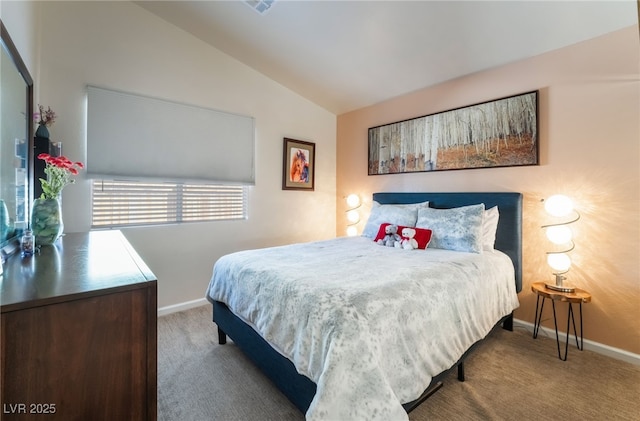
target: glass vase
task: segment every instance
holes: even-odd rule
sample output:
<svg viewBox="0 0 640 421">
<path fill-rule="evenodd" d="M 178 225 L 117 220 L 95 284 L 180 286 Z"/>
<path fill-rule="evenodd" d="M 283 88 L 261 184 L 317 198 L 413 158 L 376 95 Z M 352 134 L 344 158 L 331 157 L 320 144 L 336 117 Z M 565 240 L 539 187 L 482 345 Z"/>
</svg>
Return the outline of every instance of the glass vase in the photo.
<svg viewBox="0 0 640 421">
<path fill-rule="evenodd" d="M 47 126 L 43 124 L 39 124 L 36 130 L 35 135 L 37 137 L 49 139 L 50 134 L 49 133 Z"/>
<path fill-rule="evenodd" d="M 20 240 L 20 244 L 22 253 L 22 257 L 29 257 L 33 255 L 35 247 L 33 234 L 31 230 L 25 230 L 25 231 Z"/>
<path fill-rule="evenodd" d="M 11 235 L 11 225 L 10 221 L 9 214 L 5 201 L 0 199 L 0 243 L 4 243 Z"/>
<path fill-rule="evenodd" d="M 35 240 L 36 245 L 41 246 L 54 244 L 63 233 L 64 226 L 62 216 L 61 205 L 59 199 L 55 198 L 49 198 L 45 199 L 39 198 L 34 201 L 32 211 L 31 227 Z"/>
</svg>

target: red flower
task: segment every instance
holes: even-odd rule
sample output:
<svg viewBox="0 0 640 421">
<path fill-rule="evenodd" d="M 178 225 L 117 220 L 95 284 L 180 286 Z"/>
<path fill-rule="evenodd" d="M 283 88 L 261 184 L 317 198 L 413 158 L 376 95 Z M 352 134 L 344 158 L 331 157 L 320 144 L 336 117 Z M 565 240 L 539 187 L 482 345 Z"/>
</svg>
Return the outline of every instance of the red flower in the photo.
<svg viewBox="0 0 640 421">
<path fill-rule="evenodd" d="M 65 186 L 76 181 L 70 177 L 73 175 L 79 175 L 78 169 L 85 168 L 81 162 L 74 162 L 64 156 L 55 157 L 45 153 L 41 153 L 36 158 L 44 160 L 46 164 L 45 171 L 47 179 L 40 179 L 43 191 L 41 198 L 45 199 L 58 197 Z"/>
</svg>

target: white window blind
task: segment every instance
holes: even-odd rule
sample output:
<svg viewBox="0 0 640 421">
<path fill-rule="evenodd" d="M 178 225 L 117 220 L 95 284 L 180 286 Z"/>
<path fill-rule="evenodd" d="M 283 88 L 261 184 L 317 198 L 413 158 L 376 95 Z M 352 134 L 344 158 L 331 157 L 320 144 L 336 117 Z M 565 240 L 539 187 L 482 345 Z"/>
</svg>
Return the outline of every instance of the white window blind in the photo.
<svg viewBox="0 0 640 421">
<path fill-rule="evenodd" d="M 254 185 L 254 145 L 255 131 L 253 118 L 200 107 L 88 86 L 87 115 L 87 175 L 94 179 L 133 179 L 159 181 L 232 183 Z"/>
<path fill-rule="evenodd" d="M 216 185 L 136 182 L 124 181 L 94 180 L 93 185 L 92 228 L 98 228 L 166 224 L 203 221 L 247 219 L 247 186 L 237 185 Z"/>
</svg>

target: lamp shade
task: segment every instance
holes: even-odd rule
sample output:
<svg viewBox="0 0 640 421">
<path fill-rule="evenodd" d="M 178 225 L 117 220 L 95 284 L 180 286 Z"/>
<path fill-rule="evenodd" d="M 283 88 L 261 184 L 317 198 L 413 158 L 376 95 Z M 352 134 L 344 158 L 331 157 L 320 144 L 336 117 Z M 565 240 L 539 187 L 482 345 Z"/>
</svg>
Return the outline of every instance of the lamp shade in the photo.
<svg viewBox="0 0 640 421">
<path fill-rule="evenodd" d="M 354 194 L 349 194 L 351 195 L 348 195 L 346 200 L 349 207 L 354 208 L 352 207 L 357 207 L 360 203 L 360 199 L 358 195 Z"/>
<path fill-rule="evenodd" d="M 568 255 L 564 253 L 552 253 L 547 256 L 547 262 L 551 268 L 561 273 L 567 272 L 571 266 L 571 261 Z"/>
<path fill-rule="evenodd" d="M 555 226 L 550 226 L 546 228 L 546 234 L 548 239 L 555 244 L 565 244 L 571 242 L 572 238 L 572 231 L 568 226 L 564 225 L 559 225 Z"/>
<path fill-rule="evenodd" d="M 559 195 L 554 195 L 545 200 L 545 210 L 551 215 L 557 217 L 561 217 L 567 215 L 573 211 L 573 204 L 570 198 L 566 196 L 558 194 Z"/>
<path fill-rule="evenodd" d="M 359 220 L 359 214 L 357 210 L 351 210 L 347 212 L 347 218 L 349 222 L 353 223 L 357 223 Z"/>
</svg>

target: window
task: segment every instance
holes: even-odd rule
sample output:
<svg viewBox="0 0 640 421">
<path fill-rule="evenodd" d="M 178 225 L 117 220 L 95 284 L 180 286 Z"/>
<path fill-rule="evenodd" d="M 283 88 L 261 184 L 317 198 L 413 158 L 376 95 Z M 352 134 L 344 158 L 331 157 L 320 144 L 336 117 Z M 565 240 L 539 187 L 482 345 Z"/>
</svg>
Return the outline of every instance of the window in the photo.
<svg viewBox="0 0 640 421">
<path fill-rule="evenodd" d="M 251 117 L 173 101 L 87 86 L 87 177 L 93 180 L 92 227 L 99 228 L 165 224 L 236 219 L 247 219 L 247 186 L 255 185 L 255 120 Z"/>
<path fill-rule="evenodd" d="M 94 180 L 92 200 L 92 228 L 99 228 L 148 225 L 224 220 L 247 219 L 247 186 L 238 185 L 169 183 L 133 181 Z"/>
<path fill-rule="evenodd" d="M 158 182 L 230 184 L 235 185 L 255 185 L 255 122 L 253 118 L 206 108 L 88 86 L 87 91 L 87 177 L 96 180 L 149 180 L 154 179 Z"/>
</svg>

